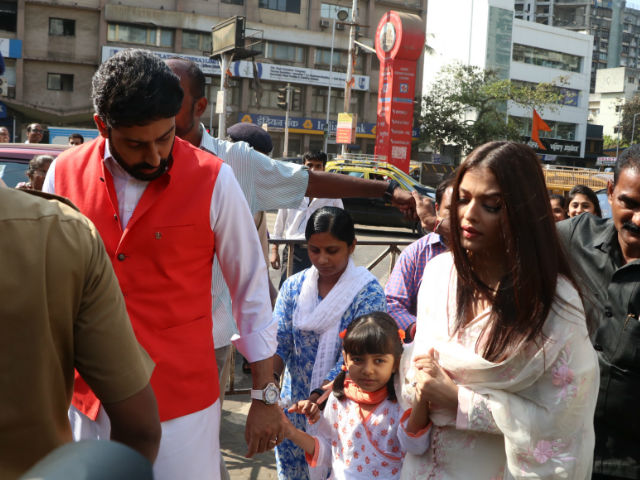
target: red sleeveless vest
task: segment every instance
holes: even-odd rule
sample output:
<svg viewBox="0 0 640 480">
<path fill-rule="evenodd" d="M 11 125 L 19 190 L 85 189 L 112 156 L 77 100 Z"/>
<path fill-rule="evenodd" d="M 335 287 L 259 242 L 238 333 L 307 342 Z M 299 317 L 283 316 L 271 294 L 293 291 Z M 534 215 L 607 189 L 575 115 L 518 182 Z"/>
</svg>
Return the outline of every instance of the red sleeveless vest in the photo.
<svg viewBox="0 0 640 480">
<path fill-rule="evenodd" d="M 158 402 L 160 419 L 164 421 L 201 410 L 213 404 L 220 394 L 212 334 L 211 301 L 211 277 L 214 252 L 214 237 L 210 224 L 210 208 L 213 189 L 222 161 L 176 137 L 172 153 L 173 164 L 167 173 L 149 183 L 141 197 L 126 228 L 122 231 L 113 179 L 103 163 L 105 140 L 101 138 L 62 153 L 55 162 L 55 189 L 57 194 L 67 197 L 95 224 L 103 240 L 121 287 L 133 328 L 138 340 L 157 365 L 150 380 Z M 101 403 L 77 374 L 72 404 L 95 421 Z"/>
</svg>

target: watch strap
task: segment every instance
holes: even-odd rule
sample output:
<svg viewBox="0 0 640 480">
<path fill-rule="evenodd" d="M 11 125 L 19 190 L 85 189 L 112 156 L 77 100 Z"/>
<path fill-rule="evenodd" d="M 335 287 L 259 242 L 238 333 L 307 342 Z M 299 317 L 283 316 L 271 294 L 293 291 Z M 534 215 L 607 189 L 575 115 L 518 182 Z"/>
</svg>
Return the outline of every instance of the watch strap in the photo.
<svg viewBox="0 0 640 480">
<path fill-rule="evenodd" d="M 401 185 L 395 180 L 391 179 L 388 183 L 387 187 L 383 195 L 384 200 L 387 202 L 391 202 L 393 198 L 393 194 L 396 188 L 397 188 Z"/>
</svg>

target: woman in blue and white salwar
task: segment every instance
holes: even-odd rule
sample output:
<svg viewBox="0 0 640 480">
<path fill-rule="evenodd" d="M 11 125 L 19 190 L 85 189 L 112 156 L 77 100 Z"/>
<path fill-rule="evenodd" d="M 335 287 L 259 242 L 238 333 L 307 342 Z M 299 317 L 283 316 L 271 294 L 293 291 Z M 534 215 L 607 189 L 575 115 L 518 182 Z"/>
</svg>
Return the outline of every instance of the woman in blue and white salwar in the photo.
<svg viewBox="0 0 640 480">
<path fill-rule="evenodd" d="M 282 403 L 286 406 L 298 401 L 308 399 L 315 402 L 321 394 L 317 391 L 322 385 L 333 380 L 340 371 L 342 363 L 342 349 L 339 335 L 356 317 L 376 311 L 386 311 L 385 293 L 376 278 L 364 267 L 356 267 L 350 257 L 356 245 L 354 225 L 348 213 L 337 207 L 325 207 L 318 210 L 310 217 L 305 233 L 312 267 L 288 278 L 281 287 L 274 311 L 274 317 L 278 322 L 278 346 L 274 363 L 277 373 L 284 372 L 281 394 Z M 310 478 L 304 451 L 286 439 L 276 449 L 278 479 L 303 480 Z M 309 431 L 304 415 L 284 412 L 298 429 Z M 313 477 L 326 478 L 326 472 L 320 472 Z"/>
</svg>

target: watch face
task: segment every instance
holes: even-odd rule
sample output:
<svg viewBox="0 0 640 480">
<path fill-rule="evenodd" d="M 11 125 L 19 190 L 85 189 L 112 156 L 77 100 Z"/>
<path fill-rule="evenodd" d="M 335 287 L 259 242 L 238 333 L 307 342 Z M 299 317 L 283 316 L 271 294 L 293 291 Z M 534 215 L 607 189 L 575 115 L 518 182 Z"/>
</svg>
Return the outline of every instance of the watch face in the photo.
<svg viewBox="0 0 640 480">
<path fill-rule="evenodd" d="M 394 26 L 391 22 L 387 22 L 382 28 L 380 32 L 380 37 L 379 39 L 381 48 L 385 52 L 389 52 L 393 47 L 396 41 L 396 31 Z"/>
<path fill-rule="evenodd" d="M 264 391 L 264 398 L 266 403 L 270 404 L 274 404 L 277 402 L 279 394 L 278 388 L 273 385 L 268 385 L 266 389 Z"/>
</svg>

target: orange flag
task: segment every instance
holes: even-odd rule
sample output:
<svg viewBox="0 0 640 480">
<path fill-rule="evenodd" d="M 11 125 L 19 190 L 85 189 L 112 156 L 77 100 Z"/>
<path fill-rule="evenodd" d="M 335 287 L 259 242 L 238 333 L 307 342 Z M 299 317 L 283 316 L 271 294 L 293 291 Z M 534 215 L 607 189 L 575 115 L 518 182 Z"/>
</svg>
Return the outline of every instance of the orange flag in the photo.
<svg viewBox="0 0 640 480">
<path fill-rule="evenodd" d="M 531 139 L 536 142 L 540 149 L 545 150 L 547 149 L 540 140 L 539 135 L 539 130 L 547 131 L 551 131 L 551 129 L 544 121 L 540 116 L 534 108 L 533 115 L 532 128 Z"/>
</svg>

